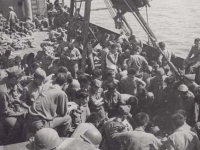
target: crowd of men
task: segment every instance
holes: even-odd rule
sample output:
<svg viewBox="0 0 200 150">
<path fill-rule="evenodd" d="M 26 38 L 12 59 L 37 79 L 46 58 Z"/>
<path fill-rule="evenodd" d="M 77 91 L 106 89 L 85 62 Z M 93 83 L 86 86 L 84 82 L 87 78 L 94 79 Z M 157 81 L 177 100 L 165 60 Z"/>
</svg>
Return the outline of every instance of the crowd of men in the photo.
<svg viewBox="0 0 200 150">
<path fill-rule="evenodd" d="M 59 31 L 53 24 L 49 34 L 52 44 L 41 43 L 42 51 L 38 51 L 36 55 L 32 53 L 27 54 L 22 58 L 17 55 L 14 59 L 10 58 L 11 52 L 7 50 L 0 60 L 2 64 L 0 75 L 0 144 L 5 145 L 27 141 L 32 137 L 35 137 L 35 148 L 39 150 L 48 149 L 57 149 L 62 142 L 59 137 L 72 138 L 78 139 L 90 144 L 96 149 L 109 150 L 141 150 L 145 149 L 166 150 L 200 150 L 200 117 L 199 113 L 200 101 L 200 87 L 193 81 L 186 83 L 180 80 L 168 64 L 172 57 L 177 57 L 174 53 L 167 48 L 164 42 L 159 42 L 159 47 L 164 55 L 159 55 L 155 60 L 149 60 L 145 51 L 143 43 L 133 35 L 126 37 L 124 34 L 116 38 L 114 34 L 105 34 L 100 42 L 100 47 L 97 51 L 92 46 L 91 41 L 88 42 L 87 67 L 81 70 L 82 51 L 83 53 L 82 36 L 76 36 L 68 42 L 65 36 L 69 33 L 64 27 L 58 29 L 66 31 Z M 187 58 L 183 63 L 185 67 L 195 68 L 200 59 L 200 39 L 195 39 L 195 43 Z M 101 66 L 94 65 L 94 58 L 100 60 Z M 50 53 L 50 49 L 54 47 Z"/>
</svg>

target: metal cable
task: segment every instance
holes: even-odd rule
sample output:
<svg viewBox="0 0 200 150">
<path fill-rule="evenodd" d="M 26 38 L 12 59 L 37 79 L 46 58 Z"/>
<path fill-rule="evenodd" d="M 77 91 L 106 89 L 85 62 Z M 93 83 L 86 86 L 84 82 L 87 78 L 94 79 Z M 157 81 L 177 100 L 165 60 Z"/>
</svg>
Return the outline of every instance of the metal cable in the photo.
<svg viewBox="0 0 200 150">
<path fill-rule="evenodd" d="M 126 0 L 124 0 L 124 1 L 134 16 L 142 27 L 147 34 L 148 35 L 152 38 L 154 39 L 148 31 L 141 22 L 140 20 L 137 16 L 129 5 Z"/>
<path fill-rule="evenodd" d="M 111 2 L 109 1 L 111 0 L 104 0 L 105 3 L 109 11 L 112 18 L 114 19 L 116 17 L 117 11 L 111 7 L 113 7 L 113 6 Z M 124 28 L 121 29 L 124 30 L 125 33 L 129 35 L 129 33 L 125 26 L 123 24 Z"/>
</svg>

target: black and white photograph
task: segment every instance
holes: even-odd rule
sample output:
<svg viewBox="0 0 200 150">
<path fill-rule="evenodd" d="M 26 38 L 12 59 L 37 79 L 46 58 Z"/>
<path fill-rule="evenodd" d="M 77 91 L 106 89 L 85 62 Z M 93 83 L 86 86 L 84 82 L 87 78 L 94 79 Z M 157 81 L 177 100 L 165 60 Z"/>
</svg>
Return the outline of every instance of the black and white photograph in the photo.
<svg viewBox="0 0 200 150">
<path fill-rule="evenodd" d="M 200 0 L 0 0 L 0 150 L 200 150 Z"/>
</svg>

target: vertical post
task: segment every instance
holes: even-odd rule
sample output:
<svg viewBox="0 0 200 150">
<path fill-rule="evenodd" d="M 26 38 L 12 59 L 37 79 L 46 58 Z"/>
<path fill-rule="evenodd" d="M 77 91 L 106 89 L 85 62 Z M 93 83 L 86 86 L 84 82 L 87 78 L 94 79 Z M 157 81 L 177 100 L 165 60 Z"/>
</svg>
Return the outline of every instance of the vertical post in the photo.
<svg viewBox="0 0 200 150">
<path fill-rule="evenodd" d="M 91 1 L 92 0 L 86 0 L 85 3 L 85 9 L 84 16 L 83 31 L 83 48 L 82 59 L 81 70 L 82 68 L 85 72 L 86 61 L 87 53 L 87 49 L 88 35 L 89 27 L 90 17 Z"/>
<path fill-rule="evenodd" d="M 25 14 L 25 19 L 30 18 L 31 18 L 32 21 L 33 16 L 32 15 L 32 11 L 31 0 L 24 0 L 24 4 Z"/>
<path fill-rule="evenodd" d="M 62 5 L 64 8 L 65 4 L 65 1 L 63 0 L 62 1 Z"/>
<path fill-rule="evenodd" d="M 70 3 L 70 18 L 73 17 L 74 11 L 74 6 L 75 0 L 71 0 Z"/>
<path fill-rule="evenodd" d="M 70 10 L 69 23 L 70 25 L 71 19 L 73 17 L 74 11 L 74 6 L 75 0 L 71 0 L 70 3 Z M 69 26 L 68 28 L 67 41 L 70 41 L 70 35 Z"/>
</svg>

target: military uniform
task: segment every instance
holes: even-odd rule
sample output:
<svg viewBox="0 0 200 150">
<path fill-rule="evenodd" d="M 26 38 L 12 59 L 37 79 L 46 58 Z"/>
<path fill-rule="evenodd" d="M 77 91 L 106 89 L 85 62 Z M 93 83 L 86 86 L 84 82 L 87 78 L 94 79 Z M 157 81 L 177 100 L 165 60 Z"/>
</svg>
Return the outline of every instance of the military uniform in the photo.
<svg viewBox="0 0 200 150">
<path fill-rule="evenodd" d="M 100 88 L 95 92 L 94 93 L 91 89 L 90 92 L 90 97 L 89 104 L 91 113 L 92 112 L 97 112 L 103 116 L 105 116 L 105 113 L 103 105 L 103 100 L 99 103 L 102 103 L 102 105 L 98 105 L 100 104 L 95 102 L 99 100 L 99 99 L 103 99 L 104 96 L 104 93 L 102 88 Z"/>
<path fill-rule="evenodd" d="M 104 94 L 104 106 L 105 110 L 108 114 L 109 119 L 110 118 L 114 116 L 115 116 L 117 110 L 117 106 L 121 100 L 121 96 L 119 92 L 117 91 L 115 91 L 115 92 L 111 94 L 109 91 L 105 91 Z"/>
<path fill-rule="evenodd" d="M 67 67 L 70 72 L 71 72 L 73 77 L 76 77 L 76 73 L 78 70 L 78 63 L 80 62 L 78 62 L 82 57 L 78 49 L 74 48 L 71 50 L 70 50 L 67 48 L 66 48 L 61 55 L 61 61 L 65 67 Z M 70 59 L 69 61 L 66 57 L 69 57 Z"/>
</svg>

